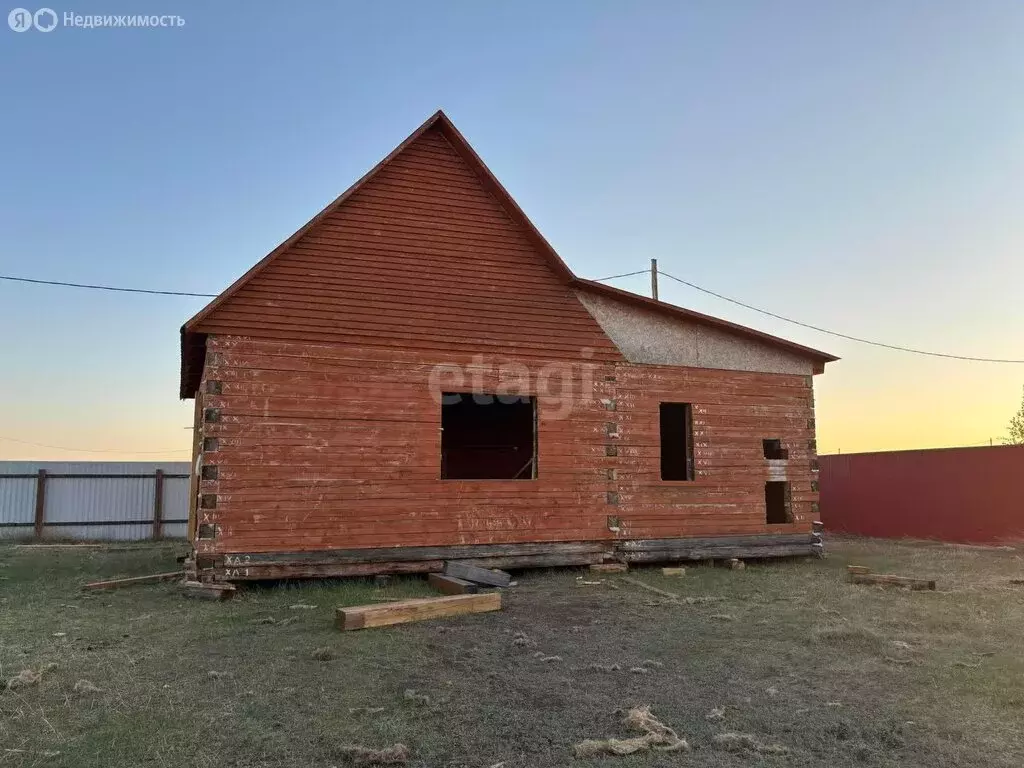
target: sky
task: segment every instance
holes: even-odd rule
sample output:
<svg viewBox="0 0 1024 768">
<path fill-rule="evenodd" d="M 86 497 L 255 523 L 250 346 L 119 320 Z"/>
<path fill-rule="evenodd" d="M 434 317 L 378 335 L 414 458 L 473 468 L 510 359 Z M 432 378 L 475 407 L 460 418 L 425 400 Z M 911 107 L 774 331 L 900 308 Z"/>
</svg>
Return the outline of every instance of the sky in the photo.
<svg viewBox="0 0 1024 768">
<path fill-rule="evenodd" d="M 851 335 L 948 354 L 1024 360 L 1024 45 L 1024 5 L 1016 0 L 861 2 L 782 0 L 775 2 L 478 2 L 110 2 L 82 0 L 73 7 L 52 6 L 58 15 L 175 14 L 184 26 L 0 31 L 0 67 L 6 82 L 0 108 L 0 275 L 217 294 L 365 172 L 435 110 L 442 107 L 576 274 L 593 278 L 642 269 L 655 257 L 665 272 L 778 314 Z M 192 403 L 178 401 L 178 329 L 206 299 L 125 294 L 0 282 L 0 459 L 189 459 Z M 660 298 L 840 355 L 815 382 L 820 453 L 980 444 L 1000 440 L 1021 402 L 1024 366 L 928 358 L 842 340 L 746 310 L 662 278 Z M 623 289 L 646 292 L 649 282 L 642 276 L 612 282 Z"/>
</svg>

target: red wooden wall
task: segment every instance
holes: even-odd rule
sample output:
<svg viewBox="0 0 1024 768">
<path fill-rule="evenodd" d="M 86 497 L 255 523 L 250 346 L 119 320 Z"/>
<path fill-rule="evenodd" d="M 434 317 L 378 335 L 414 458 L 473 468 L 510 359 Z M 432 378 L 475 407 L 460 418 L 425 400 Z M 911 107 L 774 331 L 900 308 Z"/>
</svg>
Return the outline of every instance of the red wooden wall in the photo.
<svg viewBox="0 0 1024 768">
<path fill-rule="evenodd" d="M 821 518 L 827 530 L 875 537 L 932 539 L 956 542 L 993 543 L 1024 540 L 1024 446 L 995 446 L 820 456 Z"/>
<path fill-rule="evenodd" d="M 817 495 L 813 488 L 813 401 L 810 377 L 549 358 L 516 358 L 512 372 L 528 370 L 525 394 L 538 394 L 538 479 L 524 481 L 440 480 L 440 407 L 437 396 L 442 390 L 500 392 L 508 379 L 499 358 L 483 359 L 454 351 L 444 357 L 424 352 L 227 337 L 210 337 L 201 396 L 204 410 L 201 494 L 216 497 L 215 507 L 202 510 L 201 522 L 216 526 L 216 536 L 195 542 L 202 554 L 306 551 L 322 549 L 663 538 L 774 532 L 809 532 Z M 658 425 L 660 400 L 694 403 L 697 478 L 691 482 L 661 482 Z M 794 524 L 766 526 L 763 488 L 770 470 L 760 444 L 765 437 L 780 437 L 790 452 L 787 478 L 792 482 Z M 469 387 L 431 376 L 436 363 L 454 364 L 478 379 Z M 609 531 L 608 516 L 622 518 L 619 532 Z M 572 406 L 565 410 L 562 389 Z"/>
</svg>

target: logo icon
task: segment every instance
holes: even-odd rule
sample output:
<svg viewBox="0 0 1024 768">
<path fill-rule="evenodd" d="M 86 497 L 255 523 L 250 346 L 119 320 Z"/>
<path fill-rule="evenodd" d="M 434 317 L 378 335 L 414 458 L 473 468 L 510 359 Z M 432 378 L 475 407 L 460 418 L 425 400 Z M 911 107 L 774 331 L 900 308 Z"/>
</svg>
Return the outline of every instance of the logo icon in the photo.
<svg viewBox="0 0 1024 768">
<path fill-rule="evenodd" d="M 8 14 L 8 25 L 13 31 L 24 32 L 34 27 L 41 32 L 49 32 L 54 30 L 58 23 L 57 13 L 49 8 L 41 8 L 34 13 L 24 8 L 15 8 Z"/>
<path fill-rule="evenodd" d="M 36 29 L 42 32 L 48 32 L 53 30 L 57 25 L 57 15 L 52 9 L 46 8 L 41 8 L 35 12 L 33 19 Z"/>
<path fill-rule="evenodd" d="M 8 14 L 8 22 L 9 26 L 13 31 L 20 32 L 28 31 L 33 25 L 33 13 L 23 8 L 15 8 Z"/>
</svg>

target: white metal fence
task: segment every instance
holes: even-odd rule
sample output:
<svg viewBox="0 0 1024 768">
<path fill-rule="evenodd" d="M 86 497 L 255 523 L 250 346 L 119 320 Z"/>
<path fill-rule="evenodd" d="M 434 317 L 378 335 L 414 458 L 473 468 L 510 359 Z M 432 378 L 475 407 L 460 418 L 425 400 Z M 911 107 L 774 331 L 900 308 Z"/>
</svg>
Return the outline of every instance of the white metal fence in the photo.
<svg viewBox="0 0 1024 768">
<path fill-rule="evenodd" d="M 28 462 L 0 461 L 0 538 L 43 538 L 89 540 L 130 540 L 185 537 L 189 503 L 189 462 Z"/>
</svg>

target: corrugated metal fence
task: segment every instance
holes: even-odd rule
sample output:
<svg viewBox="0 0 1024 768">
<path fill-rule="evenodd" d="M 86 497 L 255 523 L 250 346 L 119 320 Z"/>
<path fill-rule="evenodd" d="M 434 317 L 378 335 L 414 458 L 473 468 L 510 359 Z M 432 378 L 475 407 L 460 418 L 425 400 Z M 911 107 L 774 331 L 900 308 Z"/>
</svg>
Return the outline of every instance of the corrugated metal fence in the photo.
<svg viewBox="0 0 1024 768">
<path fill-rule="evenodd" d="M 0 538 L 50 538 L 92 540 L 133 540 L 155 538 L 185 538 L 189 504 L 190 464 L 185 462 L 18 462 L 0 462 Z"/>
<path fill-rule="evenodd" d="M 827 530 L 875 537 L 928 539 L 968 543 L 1024 542 L 1024 445 L 830 455 L 819 456 L 820 516 Z"/>
</svg>

